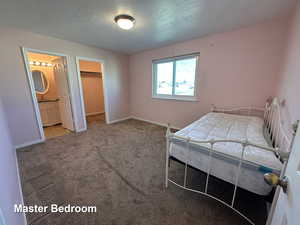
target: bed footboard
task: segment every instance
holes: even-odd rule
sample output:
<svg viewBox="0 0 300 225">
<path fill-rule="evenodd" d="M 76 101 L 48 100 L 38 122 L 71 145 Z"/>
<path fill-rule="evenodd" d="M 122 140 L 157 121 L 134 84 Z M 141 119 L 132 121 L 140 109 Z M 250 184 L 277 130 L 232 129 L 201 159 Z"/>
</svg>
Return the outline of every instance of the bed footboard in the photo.
<svg viewBox="0 0 300 225">
<path fill-rule="evenodd" d="M 277 152 L 278 150 L 274 148 L 270 148 L 263 146 L 256 145 L 247 141 L 229 140 L 216 140 L 202 141 L 194 140 L 189 138 L 185 138 L 178 136 L 171 132 L 170 127 L 168 127 L 166 135 L 166 141 L 167 145 L 166 148 L 165 183 L 165 187 L 168 187 L 169 182 L 183 189 L 204 195 L 208 197 L 212 198 L 221 203 L 229 207 L 249 222 L 249 223 L 254 225 L 254 223 L 248 218 L 235 208 L 235 198 L 241 171 L 241 166 L 244 161 L 245 163 L 244 156 L 245 148 L 248 146 L 252 146 L 260 148 L 267 151 Z M 186 142 L 186 146 L 188 153 L 190 150 L 190 144 L 210 144 L 209 153 L 209 161 L 212 161 L 212 154 L 217 154 L 220 152 L 214 151 L 214 144 L 222 142 L 229 142 L 241 144 L 242 148 L 242 153 L 240 158 L 231 156 L 237 160 L 238 160 L 238 164 L 235 177 L 233 196 L 232 195 L 231 203 L 229 204 L 218 198 L 208 193 L 208 187 L 209 181 L 211 174 L 210 175 L 212 163 L 208 163 L 208 167 L 205 172 L 207 174 L 205 183 L 205 187 L 204 191 L 195 190 L 191 188 L 187 187 L 188 166 L 190 165 L 188 160 L 184 162 L 184 176 L 183 185 L 176 182 L 169 178 L 169 169 L 170 147 L 171 142 L 175 139 Z"/>
<path fill-rule="evenodd" d="M 263 151 L 269 151 L 279 155 L 283 154 L 280 151 L 278 146 L 272 147 L 268 147 L 255 144 L 248 141 L 232 140 L 205 140 L 207 141 L 196 140 L 189 138 L 185 138 L 177 135 L 171 132 L 169 123 L 166 134 L 166 150 L 165 173 L 165 187 L 168 188 L 168 184 L 171 183 L 183 189 L 207 196 L 225 205 L 233 210 L 241 216 L 251 224 L 254 225 L 254 222 L 252 221 L 246 216 L 237 209 L 235 208 L 235 204 L 236 194 L 241 172 L 241 167 L 243 163 L 258 165 L 254 163 L 244 159 L 245 147 L 250 146 L 255 147 L 260 149 Z M 183 185 L 176 182 L 169 178 L 170 149 L 170 146 L 173 140 L 180 140 L 186 144 L 186 149 L 189 155 L 191 147 L 191 144 L 207 144 L 210 146 L 209 151 L 209 156 L 208 160 L 211 162 L 213 154 L 223 154 L 214 150 L 214 145 L 217 143 L 236 143 L 241 145 L 242 149 L 241 153 L 241 157 L 229 156 L 236 160 L 238 163 L 235 173 L 234 189 L 232 197 L 230 204 L 208 193 L 208 188 L 209 180 L 211 176 L 211 171 L 212 163 L 208 163 L 205 173 L 206 173 L 205 187 L 204 191 L 197 190 L 187 187 L 188 166 L 192 166 L 189 161 L 190 157 L 188 156 L 186 161 L 182 163 L 184 163 L 184 172 Z M 286 162 L 285 160 L 283 168 L 285 167 Z M 287 157 L 287 155 L 284 156 Z"/>
</svg>

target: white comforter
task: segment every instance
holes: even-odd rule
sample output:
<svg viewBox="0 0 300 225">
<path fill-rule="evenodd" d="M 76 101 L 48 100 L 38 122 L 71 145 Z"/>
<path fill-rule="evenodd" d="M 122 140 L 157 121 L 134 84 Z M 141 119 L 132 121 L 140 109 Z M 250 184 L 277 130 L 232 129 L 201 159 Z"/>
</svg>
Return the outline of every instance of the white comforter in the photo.
<svg viewBox="0 0 300 225">
<path fill-rule="evenodd" d="M 176 133 L 177 136 L 188 137 L 198 140 L 224 139 L 247 140 L 253 143 L 261 145 L 268 146 L 263 134 L 263 120 L 257 117 L 218 113 L 209 113 L 198 120 Z M 281 170 L 282 164 L 272 151 L 270 152 L 254 147 L 249 146 L 245 148 L 244 159 L 246 160 L 272 169 Z M 233 156 L 241 157 L 242 149 L 241 144 L 233 143 L 216 143 L 214 146 L 214 150 L 220 152 Z M 206 144 L 200 144 L 204 147 L 210 147 Z"/>
</svg>

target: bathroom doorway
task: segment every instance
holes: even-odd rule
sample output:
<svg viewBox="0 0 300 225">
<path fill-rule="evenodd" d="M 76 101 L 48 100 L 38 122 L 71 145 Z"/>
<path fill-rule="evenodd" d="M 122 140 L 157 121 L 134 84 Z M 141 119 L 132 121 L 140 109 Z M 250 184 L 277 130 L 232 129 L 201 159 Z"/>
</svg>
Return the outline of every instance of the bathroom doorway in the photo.
<svg viewBox="0 0 300 225">
<path fill-rule="evenodd" d="M 36 106 L 36 112 L 41 134 L 43 140 L 65 135 L 73 131 L 74 131 L 74 125 L 68 77 L 67 58 L 68 57 L 55 54 L 45 53 L 33 50 L 23 51 L 33 98 Z"/>
<path fill-rule="evenodd" d="M 106 123 L 107 119 L 107 116 L 105 104 L 105 98 L 104 73 L 103 75 L 104 67 L 103 62 L 100 60 L 80 57 L 76 57 L 77 69 L 80 86 L 81 98 L 82 106 L 82 110 L 85 116 L 85 123 L 86 129 L 93 125 Z"/>
</svg>

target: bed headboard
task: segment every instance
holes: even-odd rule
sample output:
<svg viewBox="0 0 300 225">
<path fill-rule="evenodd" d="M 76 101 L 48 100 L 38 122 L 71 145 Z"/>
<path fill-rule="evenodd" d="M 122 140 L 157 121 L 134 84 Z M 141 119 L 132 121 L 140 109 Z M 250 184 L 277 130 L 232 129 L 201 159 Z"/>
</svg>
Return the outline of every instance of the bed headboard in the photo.
<svg viewBox="0 0 300 225">
<path fill-rule="evenodd" d="M 281 105 L 278 99 L 279 98 L 274 97 L 272 100 L 268 101 L 267 102 L 265 106 L 264 117 L 264 130 L 266 137 L 270 140 L 270 144 L 275 148 L 278 148 L 279 151 L 288 153 L 290 150 L 298 124 L 298 120 L 296 124 L 292 126 L 294 127 L 289 128 L 289 130 L 283 126 Z"/>
</svg>

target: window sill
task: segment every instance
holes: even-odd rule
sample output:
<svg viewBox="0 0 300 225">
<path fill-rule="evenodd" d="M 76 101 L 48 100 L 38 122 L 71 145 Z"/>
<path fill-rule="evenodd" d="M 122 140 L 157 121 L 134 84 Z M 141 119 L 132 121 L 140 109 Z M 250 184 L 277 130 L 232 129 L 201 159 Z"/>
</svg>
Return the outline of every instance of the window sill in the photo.
<svg viewBox="0 0 300 225">
<path fill-rule="evenodd" d="M 169 100 L 181 101 L 196 102 L 199 100 L 195 97 L 186 97 L 170 96 L 152 96 L 153 99 Z"/>
</svg>

